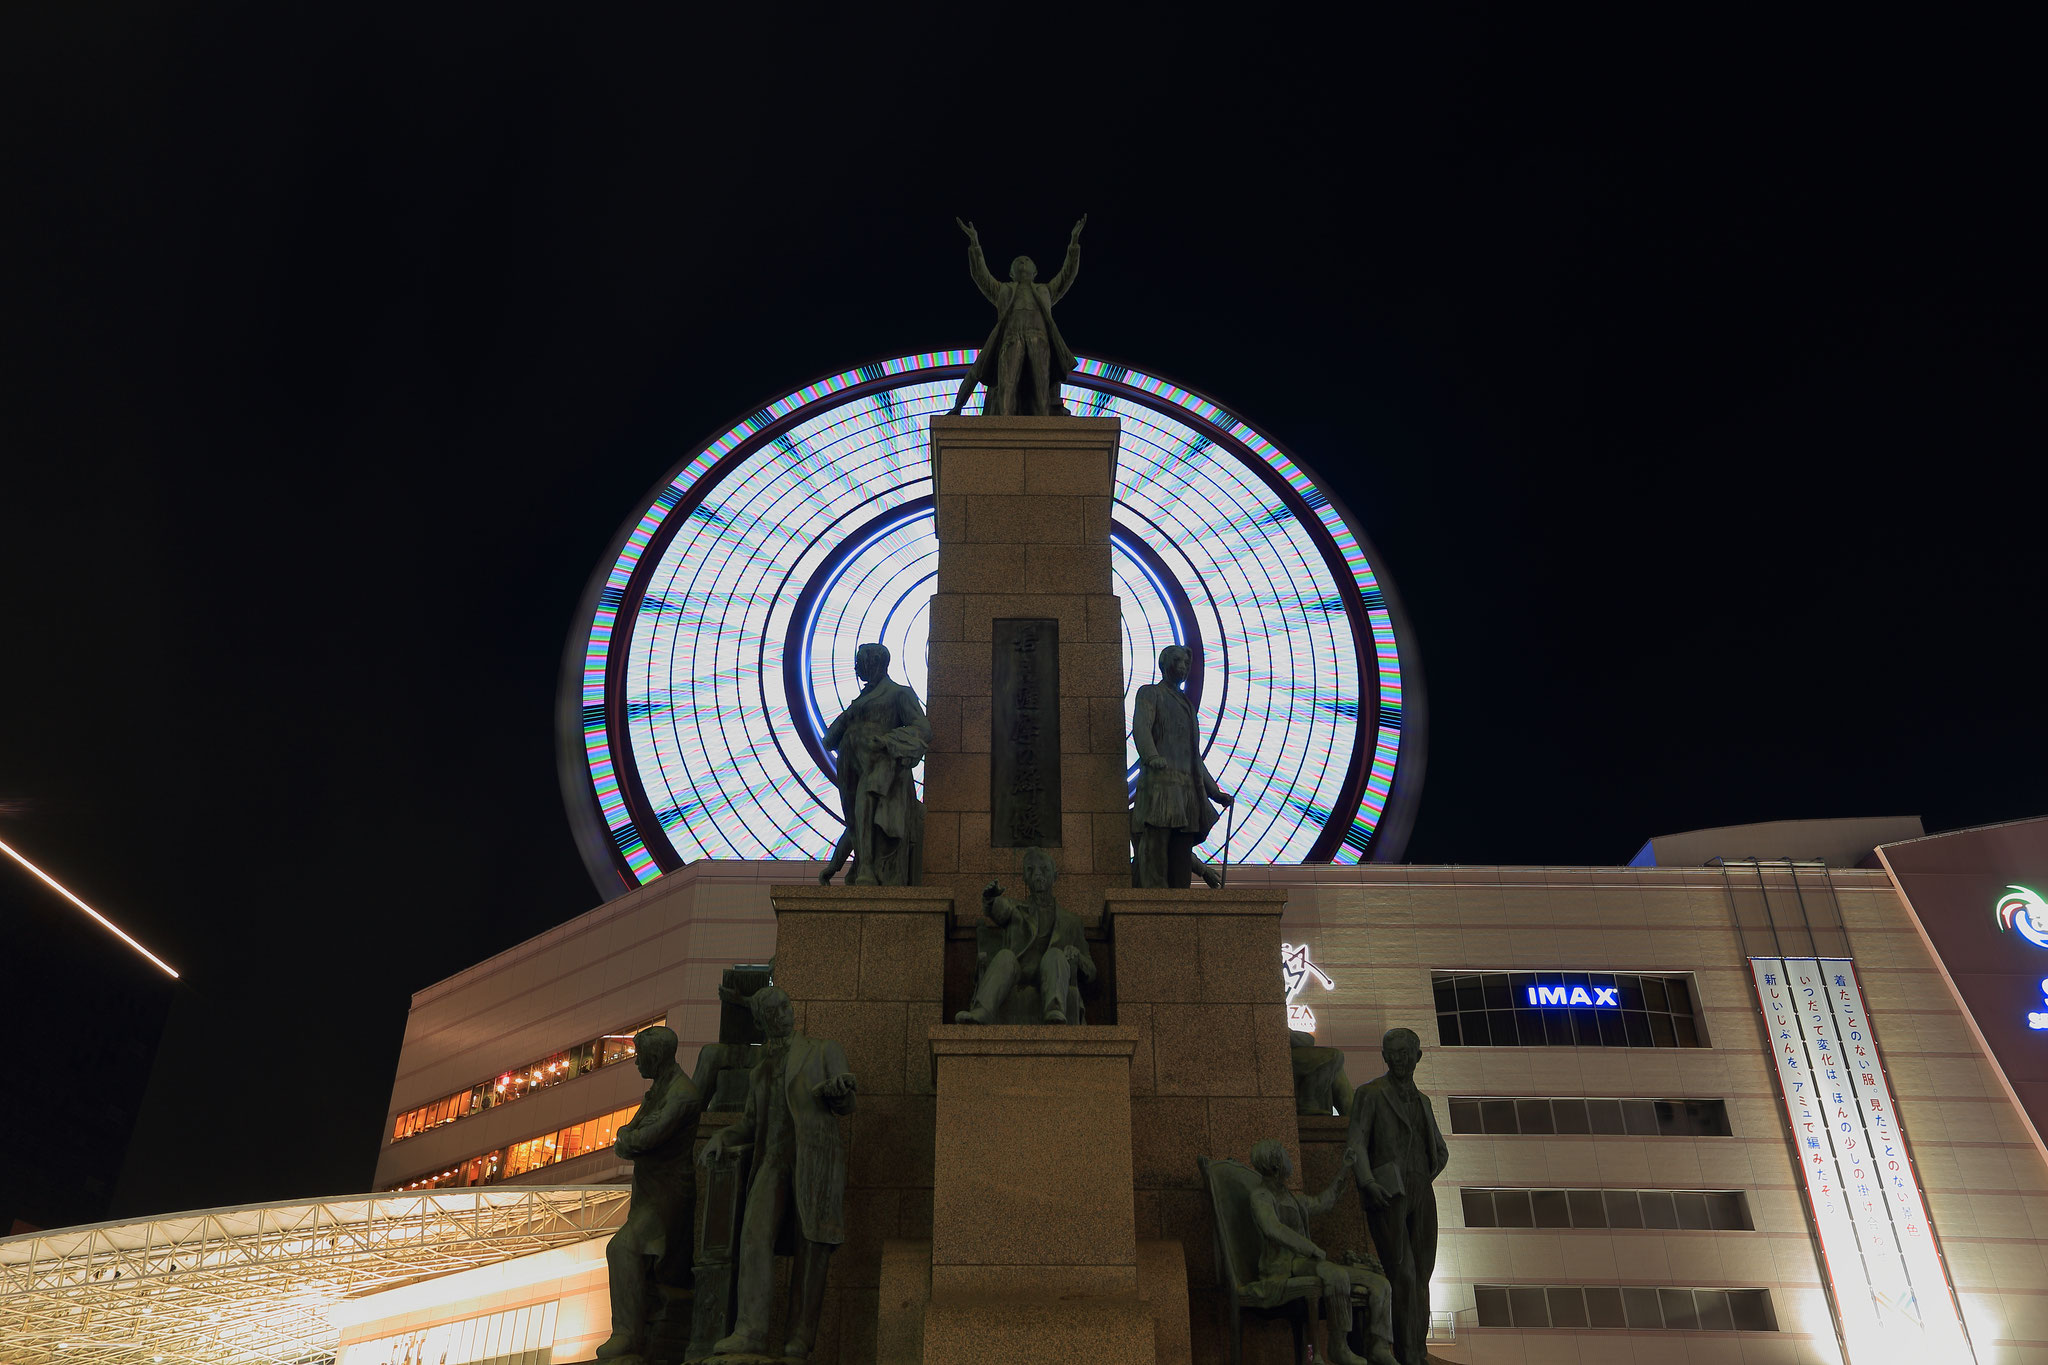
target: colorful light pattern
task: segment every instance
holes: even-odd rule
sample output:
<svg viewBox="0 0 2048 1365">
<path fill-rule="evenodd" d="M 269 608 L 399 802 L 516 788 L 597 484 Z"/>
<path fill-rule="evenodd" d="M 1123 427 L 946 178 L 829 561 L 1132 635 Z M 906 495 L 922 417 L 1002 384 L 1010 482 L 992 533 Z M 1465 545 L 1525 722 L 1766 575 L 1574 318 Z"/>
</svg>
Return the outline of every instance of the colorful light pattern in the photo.
<svg viewBox="0 0 2048 1365">
<path fill-rule="evenodd" d="M 629 885 L 696 858 L 822 859 L 838 836 L 838 801 L 811 740 L 852 694 L 851 647 L 873 638 L 891 646 L 897 675 L 923 692 L 925 618 L 936 556 L 924 419 L 945 411 L 971 351 L 904 357 L 821 380 L 762 409 L 685 462 L 628 530 L 598 592 L 581 656 L 581 754 L 597 816 Z M 1121 366 L 1086 360 L 1063 394 L 1073 412 L 1122 419 L 1112 565 L 1124 607 L 1126 688 L 1150 681 L 1158 647 L 1193 637 L 1203 644 L 1208 764 L 1239 797 L 1234 861 L 1300 862 L 1321 839 L 1337 861 L 1358 862 L 1384 816 L 1402 747 L 1402 658 L 1386 596 L 1354 532 L 1314 481 L 1266 438 L 1204 398 Z M 1354 763 L 1361 769 L 1353 801 L 1345 788 Z M 627 764 L 640 794 L 629 800 Z"/>
<path fill-rule="evenodd" d="M 2011 885 L 1996 904 L 1996 914 L 2002 929 L 2014 930 L 2027 941 L 2037 947 L 2048 948 L 2048 901 L 2029 888 Z"/>
</svg>

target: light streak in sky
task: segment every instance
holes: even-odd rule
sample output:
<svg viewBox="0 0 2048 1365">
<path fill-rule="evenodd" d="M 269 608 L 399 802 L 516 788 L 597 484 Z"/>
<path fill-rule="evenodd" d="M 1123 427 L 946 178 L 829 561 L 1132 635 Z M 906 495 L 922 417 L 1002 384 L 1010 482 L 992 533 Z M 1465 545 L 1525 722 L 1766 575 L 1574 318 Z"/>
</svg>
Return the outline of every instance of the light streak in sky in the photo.
<svg viewBox="0 0 2048 1365">
<path fill-rule="evenodd" d="M 17 850 L 0 840 L 0 852 L 4 852 L 45 883 L 100 924 L 173 979 L 179 979 L 180 974 L 106 917 L 85 902 Z"/>
</svg>

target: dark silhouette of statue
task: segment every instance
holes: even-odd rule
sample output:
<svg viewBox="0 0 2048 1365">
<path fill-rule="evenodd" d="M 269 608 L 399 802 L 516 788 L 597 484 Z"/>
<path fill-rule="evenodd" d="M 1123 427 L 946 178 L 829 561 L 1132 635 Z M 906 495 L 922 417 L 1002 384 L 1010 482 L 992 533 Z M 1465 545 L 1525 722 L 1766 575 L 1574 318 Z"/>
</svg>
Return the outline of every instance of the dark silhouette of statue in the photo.
<svg viewBox="0 0 2048 1365">
<path fill-rule="evenodd" d="M 1391 1283 L 1395 1349 L 1401 1365 L 1421 1365 L 1425 1361 L 1430 1307 L 1429 1293 L 1436 1255 L 1438 1228 L 1433 1182 L 1450 1157 L 1429 1099 L 1414 1086 L 1413 1076 L 1421 1054 L 1420 1038 L 1411 1029 L 1395 1028 L 1384 1035 L 1382 1053 L 1388 1073 L 1359 1087 L 1353 1097 L 1345 1155 L 1357 1183 L 1370 1235 Z"/>
<path fill-rule="evenodd" d="M 1332 1325 L 1328 1356 L 1335 1365 L 1397 1365 L 1391 1347 L 1393 1337 L 1390 1288 L 1386 1278 L 1361 1258 L 1333 1259 L 1307 1235 L 1310 1221 L 1331 1211 L 1350 1167 L 1349 1160 L 1340 1167 L 1327 1189 L 1314 1199 L 1295 1193 L 1287 1187 L 1294 1169 L 1285 1145 L 1269 1138 L 1253 1146 L 1250 1163 L 1262 1182 L 1250 1195 L 1251 1213 L 1264 1241 L 1258 1267 L 1261 1280 L 1283 1283 L 1293 1277 L 1313 1275 L 1320 1278 Z M 1349 1348 L 1355 1296 L 1365 1298 L 1371 1347 L 1369 1356 L 1362 1359 Z"/>
<path fill-rule="evenodd" d="M 859 645 L 853 667 L 864 688 L 823 735 L 824 747 L 835 751 L 845 830 L 819 880 L 827 884 L 852 855 L 855 864 L 848 883 L 864 885 L 917 885 L 922 880 L 921 849 L 924 836 L 924 810 L 916 795 L 912 769 L 924 760 L 933 733 L 914 690 L 889 678 L 890 651 L 878 642 Z"/>
<path fill-rule="evenodd" d="M 692 1157 L 702 1105 L 700 1091 L 675 1061 L 679 1038 L 670 1028 L 657 1025 L 635 1034 L 635 1066 L 650 1085 L 633 1119 L 617 1130 L 613 1151 L 633 1164 L 629 1217 L 607 1247 L 613 1334 L 595 1351 L 600 1360 L 646 1354 L 654 1284 L 688 1287 L 694 1235 L 696 1180 Z"/>
<path fill-rule="evenodd" d="M 952 414 L 960 414 L 977 383 L 985 385 L 984 416 L 1065 415 L 1059 392 L 1060 380 L 1079 363 L 1059 332 L 1051 311 L 1078 277 L 1079 238 L 1087 220 L 1085 215 L 1074 225 L 1062 268 L 1049 283 L 1037 283 L 1035 262 L 1023 255 L 1011 261 L 1009 281 L 998 281 L 989 273 L 975 225 L 955 219 L 969 240 L 969 273 L 980 291 L 997 308 L 996 322 L 956 396 Z M 1028 368 L 1029 388 L 1022 383 Z"/>
<path fill-rule="evenodd" d="M 1318 1045 L 1312 1033 L 1290 1029 L 1290 1046 L 1297 1115 L 1348 1116 L 1355 1091 L 1345 1074 L 1345 1055 L 1342 1050 Z"/>
<path fill-rule="evenodd" d="M 1230 807 L 1234 798 L 1218 786 L 1202 762 L 1195 713 L 1183 690 L 1192 660 L 1186 647 L 1173 644 L 1159 653 L 1160 682 L 1139 687 L 1133 714 L 1132 737 L 1141 761 L 1131 818 L 1134 886 L 1186 888 L 1198 868 L 1192 848 L 1206 839 L 1218 816 L 1211 802 Z M 1206 865 L 1199 867 L 1205 879 L 1215 886 L 1219 878 Z"/>
<path fill-rule="evenodd" d="M 698 1161 L 707 1166 L 722 1160 L 728 1147 L 754 1146 L 738 1255 L 738 1307 L 734 1331 L 714 1344 L 713 1355 L 764 1352 L 776 1285 L 775 1250 L 779 1233 L 787 1223 L 797 1234 L 782 1359 L 805 1360 L 816 1340 L 830 1256 L 844 1239 L 845 1158 L 837 1118 L 854 1110 L 856 1083 L 839 1044 L 794 1031 L 794 1010 L 785 991 L 770 985 L 748 1000 L 767 1037 L 761 1059 L 753 1069 L 741 1118 L 709 1139 Z"/>
<path fill-rule="evenodd" d="M 956 1014 L 956 1024 L 1048 1023 L 1084 1023 L 1079 984 L 1093 980 L 1097 970 L 1086 942 L 1080 916 L 1060 908 L 1051 891 L 1057 874 L 1050 856 L 1041 848 L 1030 848 L 1023 856 L 1024 877 L 1031 894 L 1021 901 L 1004 896 L 1000 885 L 992 881 L 983 893 L 983 917 L 1002 937 L 1000 947 L 982 953 L 972 1007 Z M 1019 987 L 1036 987 L 1036 1017 L 1016 1017 Z"/>
</svg>

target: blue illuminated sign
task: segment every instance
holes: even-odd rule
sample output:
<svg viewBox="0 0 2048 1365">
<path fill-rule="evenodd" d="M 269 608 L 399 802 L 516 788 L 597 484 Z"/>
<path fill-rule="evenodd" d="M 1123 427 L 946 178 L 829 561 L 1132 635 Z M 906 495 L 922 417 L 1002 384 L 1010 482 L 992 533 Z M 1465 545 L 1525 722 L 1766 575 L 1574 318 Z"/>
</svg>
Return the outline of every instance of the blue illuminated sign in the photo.
<svg viewBox="0 0 2048 1365">
<path fill-rule="evenodd" d="M 2029 1012 L 2028 1021 L 2030 1029 L 2040 1031 L 2048 1031 L 2048 978 L 2044 978 L 2041 983 L 2041 987 L 2044 997 L 2044 1011 Z"/>
<path fill-rule="evenodd" d="M 1580 986 L 1531 986 L 1526 989 L 1529 1004 L 1539 1006 L 1568 1006 L 1619 1007 L 1617 996 L 1618 987 L 1590 987 Z"/>
</svg>

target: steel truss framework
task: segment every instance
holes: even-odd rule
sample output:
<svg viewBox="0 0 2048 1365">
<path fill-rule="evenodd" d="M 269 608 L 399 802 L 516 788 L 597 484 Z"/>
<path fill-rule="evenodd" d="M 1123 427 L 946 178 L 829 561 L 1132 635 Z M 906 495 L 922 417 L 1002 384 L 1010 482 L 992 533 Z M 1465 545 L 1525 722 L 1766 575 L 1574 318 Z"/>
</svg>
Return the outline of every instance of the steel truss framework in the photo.
<svg viewBox="0 0 2048 1365">
<path fill-rule="evenodd" d="M 600 1187 L 516 1187 L 369 1196 L 215 1209 L 138 1222 L 100 1224 L 0 1240 L 0 1365 L 122 1365 L 132 1361 L 173 1365 L 313 1365 L 333 1359 L 339 1334 L 326 1311 L 343 1300 L 582 1241 L 607 1233 L 624 1221 L 629 1189 Z"/>
</svg>

